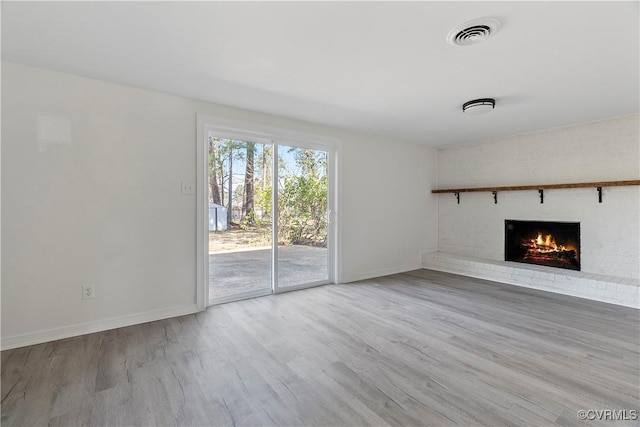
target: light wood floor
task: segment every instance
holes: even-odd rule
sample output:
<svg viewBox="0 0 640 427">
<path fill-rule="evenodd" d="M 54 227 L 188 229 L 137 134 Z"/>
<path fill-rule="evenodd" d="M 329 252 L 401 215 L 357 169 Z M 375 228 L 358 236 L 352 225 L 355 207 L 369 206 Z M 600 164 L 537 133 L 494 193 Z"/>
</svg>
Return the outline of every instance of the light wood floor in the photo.
<svg viewBox="0 0 640 427">
<path fill-rule="evenodd" d="M 537 425 L 586 425 L 577 418 L 577 410 L 639 410 L 640 312 L 633 309 L 425 270 L 420 270 L 346 285 L 328 286 L 211 307 L 202 313 L 2 352 L 2 425 L 109 425 L 320 425 L 347 426 L 370 425 Z M 637 420 L 624 423 L 586 421 L 587 425 L 637 425 Z"/>
</svg>

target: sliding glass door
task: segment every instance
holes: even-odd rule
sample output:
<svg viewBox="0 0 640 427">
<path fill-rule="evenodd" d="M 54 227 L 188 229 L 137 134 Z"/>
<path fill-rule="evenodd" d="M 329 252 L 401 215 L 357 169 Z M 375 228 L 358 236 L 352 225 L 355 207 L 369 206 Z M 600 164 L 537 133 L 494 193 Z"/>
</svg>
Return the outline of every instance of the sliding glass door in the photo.
<svg viewBox="0 0 640 427">
<path fill-rule="evenodd" d="M 328 188 L 328 151 L 285 145 L 279 145 L 278 150 L 278 181 L 277 204 L 278 215 L 277 240 L 277 288 L 287 288 L 328 281 L 329 277 L 328 264 L 328 225 L 329 211 Z"/>
<path fill-rule="evenodd" d="M 330 178 L 331 150 L 310 145 L 290 142 L 285 143 L 240 135 L 229 136 L 211 132 L 208 136 L 208 160 L 206 176 L 208 191 L 209 304 L 213 304 L 327 283 L 331 282 L 331 246 L 333 241 L 330 222 L 332 192 Z"/>
<path fill-rule="evenodd" d="M 272 191 L 272 160 L 273 145 L 269 143 L 210 136 L 209 141 L 209 169 L 208 173 L 209 203 L 209 294 L 210 302 L 219 302 L 272 293 L 273 236 L 271 195 Z"/>
</svg>

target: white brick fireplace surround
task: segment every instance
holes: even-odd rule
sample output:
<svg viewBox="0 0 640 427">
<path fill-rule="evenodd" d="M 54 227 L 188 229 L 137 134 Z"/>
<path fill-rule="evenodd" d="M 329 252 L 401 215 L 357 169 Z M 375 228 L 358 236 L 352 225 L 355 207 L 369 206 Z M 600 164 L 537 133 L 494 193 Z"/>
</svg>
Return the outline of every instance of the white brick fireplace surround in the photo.
<svg viewBox="0 0 640 427">
<path fill-rule="evenodd" d="M 640 309 L 640 186 L 604 187 L 600 204 L 596 188 L 552 189 L 544 191 L 544 203 L 540 203 L 538 191 L 499 191 L 495 205 L 491 192 L 461 193 L 459 205 L 453 194 L 438 194 L 438 251 L 423 254 L 423 266 L 427 268 L 607 302 Z M 438 189 L 455 188 L 573 183 L 640 179 L 640 116 L 634 115 L 604 121 L 567 127 L 440 150 L 438 157 Z M 504 261 L 504 228 L 506 219 L 581 222 L 581 271 L 576 271 Z"/>
</svg>

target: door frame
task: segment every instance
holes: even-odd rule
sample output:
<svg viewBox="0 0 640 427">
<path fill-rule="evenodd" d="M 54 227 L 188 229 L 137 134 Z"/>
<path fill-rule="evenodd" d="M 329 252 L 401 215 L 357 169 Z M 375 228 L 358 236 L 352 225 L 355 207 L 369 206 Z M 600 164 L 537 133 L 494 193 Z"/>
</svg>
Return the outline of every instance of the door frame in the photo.
<svg viewBox="0 0 640 427">
<path fill-rule="evenodd" d="M 328 269 L 329 283 L 337 283 L 340 270 L 340 235 L 339 231 L 340 217 L 338 190 L 339 154 L 342 143 L 339 139 L 283 128 L 197 113 L 196 145 L 196 302 L 198 310 L 204 310 L 209 304 L 209 265 L 208 232 L 208 137 L 210 131 L 218 135 L 234 139 L 245 138 L 250 141 L 272 143 L 274 148 L 274 159 L 277 159 L 277 146 L 288 145 L 328 151 L 328 202 L 330 211 L 328 231 Z M 274 253 L 272 276 L 272 287 L 275 293 L 290 291 L 317 285 L 313 283 L 283 288 L 277 288 L 277 275 L 277 249 Z M 272 169 L 272 186 L 277 182 L 277 166 Z M 275 235 L 277 228 L 275 219 L 272 226 Z M 277 210 L 273 210 L 273 215 L 276 219 Z M 277 238 L 273 243 L 277 244 Z"/>
</svg>

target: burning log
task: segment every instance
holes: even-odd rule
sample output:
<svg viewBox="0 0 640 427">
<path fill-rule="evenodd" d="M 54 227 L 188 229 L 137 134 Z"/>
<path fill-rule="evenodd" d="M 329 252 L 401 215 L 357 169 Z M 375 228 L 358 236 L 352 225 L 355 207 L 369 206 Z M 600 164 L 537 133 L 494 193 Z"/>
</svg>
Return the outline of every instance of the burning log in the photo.
<svg viewBox="0 0 640 427">
<path fill-rule="evenodd" d="M 538 261 L 552 261 L 568 263 L 574 262 L 576 259 L 576 250 L 562 250 L 560 251 L 539 252 L 537 251 L 529 251 L 524 255 L 524 259 Z"/>
<path fill-rule="evenodd" d="M 523 259 L 538 262 L 556 262 L 569 264 L 576 262 L 577 254 L 575 250 L 566 248 L 564 245 L 557 245 L 553 236 L 549 234 L 544 236 L 539 232 L 536 239 L 524 239 L 521 243 L 521 247 L 526 250 Z"/>
<path fill-rule="evenodd" d="M 538 244 L 534 242 L 523 241 L 522 246 L 528 248 L 528 250 L 536 251 L 541 252 L 547 252 L 556 251 L 558 250 L 557 246 L 548 245 L 542 244 Z"/>
</svg>

